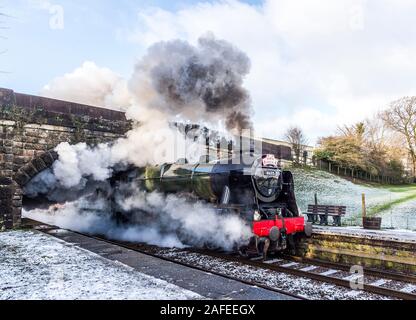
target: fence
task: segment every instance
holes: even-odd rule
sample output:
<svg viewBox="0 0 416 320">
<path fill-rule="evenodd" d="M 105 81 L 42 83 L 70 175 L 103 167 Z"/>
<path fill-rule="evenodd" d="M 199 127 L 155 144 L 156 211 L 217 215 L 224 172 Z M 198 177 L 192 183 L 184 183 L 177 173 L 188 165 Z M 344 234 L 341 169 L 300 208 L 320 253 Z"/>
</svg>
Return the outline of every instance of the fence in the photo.
<svg viewBox="0 0 416 320">
<path fill-rule="evenodd" d="M 383 184 L 402 184 L 412 182 L 408 179 L 389 176 L 378 175 L 374 175 L 365 171 L 360 170 L 352 168 L 344 167 L 338 164 L 323 160 L 315 160 L 315 167 L 321 170 L 324 170 L 328 172 L 336 174 L 340 176 L 361 180 Z"/>
</svg>

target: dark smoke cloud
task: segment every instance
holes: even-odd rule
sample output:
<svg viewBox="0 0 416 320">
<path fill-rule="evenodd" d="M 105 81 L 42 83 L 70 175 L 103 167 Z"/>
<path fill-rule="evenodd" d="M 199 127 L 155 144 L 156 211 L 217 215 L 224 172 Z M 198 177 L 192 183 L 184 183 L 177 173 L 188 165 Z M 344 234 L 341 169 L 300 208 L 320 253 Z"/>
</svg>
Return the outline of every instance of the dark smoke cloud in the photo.
<svg viewBox="0 0 416 320">
<path fill-rule="evenodd" d="M 243 80 L 250 70 L 250 61 L 247 55 L 226 41 L 216 39 L 211 34 L 199 39 L 197 47 L 180 40 L 157 43 L 149 49 L 148 53 L 138 64 L 130 84 L 130 89 L 136 93 L 137 100 L 141 100 L 141 105 L 146 105 L 158 110 L 163 114 L 170 116 L 179 116 L 186 120 L 214 122 L 222 121 L 228 130 L 252 129 L 251 115 L 253 114 L 249 93 L 243 86 Z M 151 101 L 142 101 L 144 96 Z"/>
</svg>

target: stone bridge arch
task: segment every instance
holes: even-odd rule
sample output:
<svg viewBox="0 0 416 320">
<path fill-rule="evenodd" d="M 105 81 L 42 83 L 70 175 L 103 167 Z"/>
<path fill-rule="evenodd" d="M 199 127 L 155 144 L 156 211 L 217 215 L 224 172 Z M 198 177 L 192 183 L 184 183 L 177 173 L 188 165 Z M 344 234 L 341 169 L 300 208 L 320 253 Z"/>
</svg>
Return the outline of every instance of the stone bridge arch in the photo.
<svg viewBox="0 0 416 320">
<path fill-rule="evenodd" d="M 53 164 L 59 157 L 56 151 L 51 150 L 37 156 L 28 163 L 21 167 L 18 171 L 14 176 L 13 179 L 19 187 L 23 188 L 27 184 L 37 175 L 43 171 L 53 166 Z"/>
<path fill-rule="evenodd" d="M 0 207 L 0 211 L 3 215 L 3 225 L 2 229 L 10 229 L 14 227 L 20 226 L 23 206 L 23 189 L 32 179 L 46 169 L 51 168 L 54 162 L 59 158 L 58 154 L 53 150 L 51 150 L 41 154 L 22 166 L 12 178 L 4 177 L 0 177 L 0 200 L 2 203 Z"/>
<path fill-rule="evenodd" d="M 0 88 L 0 231 L 20 227 L 21 221 L 22 203 L 23 199 L 22 188 L 25 185 L 39 173 L 52 166 L 53 162 L 57 160 L 58 156 L 54 149 L 59 143 L 66 142 L 73 144 L 85 142 L 89 145 L 94 145 L 103 142 L 109 142 L 123 136 L 131 127 L 131 123 L 125 119 L 125 113 L 80 104 L 16 93 L 11 90 Z"/>
</svg>

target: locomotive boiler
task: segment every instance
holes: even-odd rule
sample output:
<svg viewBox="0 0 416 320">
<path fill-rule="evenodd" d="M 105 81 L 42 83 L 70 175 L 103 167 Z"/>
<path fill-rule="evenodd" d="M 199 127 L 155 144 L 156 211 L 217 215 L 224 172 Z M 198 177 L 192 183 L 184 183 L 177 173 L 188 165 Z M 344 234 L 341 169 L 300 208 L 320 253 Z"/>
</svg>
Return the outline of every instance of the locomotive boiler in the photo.
<svg viewBox="0 0 416 320">
<path fill-rule="evenodd" d="M 265 255 L 269 252 L 284 251 L 293 241 L 293 236 L 297 234 L 310 234 L 310 226 L 305 224 L 304 218 L 300 215 L 295 196 L 293 175 L 290 171 L 282 170 L 277 159 L 272 154 L 252 159 L 248 164 L 240 159 L 230 159 L 226 161 L 217 161 L 206 163 L 189 164 L 185 161 L 142 168 L 135 168 L 119 174 L 112 180 L 116 186 L 122 182 L 135 182 L 142 188 L 149 192 L 175 193 L 186 194 L 196 199 L 205 201 L 212 204 L 220 214 L 237 214 L 251 223 L 253 235 L 249 245 L 244 245 L 239 248 L 240 253 L 244 255 L 261 254 Z M 118 215 L 122 215 L 118 208 L 114 208 Z"/>
</svg>

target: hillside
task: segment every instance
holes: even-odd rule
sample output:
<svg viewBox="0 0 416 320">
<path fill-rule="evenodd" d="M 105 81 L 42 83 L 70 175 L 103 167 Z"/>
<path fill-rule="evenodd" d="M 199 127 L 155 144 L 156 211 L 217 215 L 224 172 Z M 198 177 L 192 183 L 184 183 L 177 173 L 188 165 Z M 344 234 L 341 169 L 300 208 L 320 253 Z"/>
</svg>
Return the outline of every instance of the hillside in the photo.
<svg viewBox="0 0 416 320">
<path fill-rule="evenodd" d="M 347 218 L 344 219 L 346 224 L 355 224 L 360 223 L 361 215 L 361 194 L 366 193 L 367 205 L 369 214 L 383 217 L 383 226 L 388 228 L 392 227 L 400 229 L 416 229 L 416 186 L 401 186 L 397 187 L 387 186 L 381 186 L 377 187 L 369 185 L 357 184 L 327 172 L 311 169 L 297 169 L 292 169 L 295 180 L 295 187 L 298 204 L 303 212 L 307 211 L 307 206 L 314 203 L 314 194 L 318 193 L 318 200 L 320 204 L 343 205 L 347 205 Z"/>
</svg>

